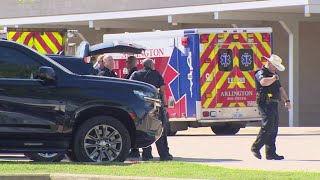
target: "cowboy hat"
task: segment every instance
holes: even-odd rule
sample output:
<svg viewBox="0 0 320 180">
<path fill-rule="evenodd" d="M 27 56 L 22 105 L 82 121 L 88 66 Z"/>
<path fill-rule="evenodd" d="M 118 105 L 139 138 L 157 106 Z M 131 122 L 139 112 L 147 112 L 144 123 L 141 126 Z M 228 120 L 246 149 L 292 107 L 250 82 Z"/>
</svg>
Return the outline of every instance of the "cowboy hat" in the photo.
<svg viewBox="0 0 320 180">
<path fill-rule="evenodd" d="M 270 58 L 265 57 L 268 61 L 276 67 L 279 71 L 283 71 L 285 70 L 285 66 L 283 65 L 282 64 L 282 59 L 278 56 L 274 54 L 273 53 L 270 57 Z"/>
</svg>

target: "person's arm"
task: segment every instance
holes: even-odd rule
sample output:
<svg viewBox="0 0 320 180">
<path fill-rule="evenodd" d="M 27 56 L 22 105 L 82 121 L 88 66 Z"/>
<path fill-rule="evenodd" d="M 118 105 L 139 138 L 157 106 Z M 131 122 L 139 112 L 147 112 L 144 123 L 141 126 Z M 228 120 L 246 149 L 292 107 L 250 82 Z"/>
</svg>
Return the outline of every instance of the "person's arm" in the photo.
<svg viewBox="0 0 320 180">
<path fill-rule="evenodd" d="M 265 77 L 260 80 L 260 84 L 263 86 L 269 86 L 275 82 L 275 81 L 279 79 L 277 75 L 273 75 L 272 77 Z"/>
<path fill-rule="evenodd" d="M 292 109 L 291 108 L 291 103 L 283 87 L 280 87 L 280 94 L 281 98 L 285 101 L 285 106 L 287 109 L 288 110 Z"/>
<path fill-rule="evenodd" d="M 160 92 L 162 96 L 162 103 L 165 105 L 167 105 L 166 99 L 165 86 L 166 85 L 162 85 L 160 88 Z"/>
</svg>

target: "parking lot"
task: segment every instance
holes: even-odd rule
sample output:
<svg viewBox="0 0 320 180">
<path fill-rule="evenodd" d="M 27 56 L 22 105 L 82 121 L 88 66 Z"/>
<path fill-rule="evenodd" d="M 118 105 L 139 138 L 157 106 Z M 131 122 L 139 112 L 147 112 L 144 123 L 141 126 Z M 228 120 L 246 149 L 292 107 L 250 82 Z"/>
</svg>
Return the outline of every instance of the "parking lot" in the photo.
<svg viewBox="0 0 320 180">
<path fill-rule="evenodd" d="M 280 128 L 277 144 L 278 145 L 277 152 L 280 154 L 285 156 L 285 160 L 279 161 L 269 161 L 264 159 L 260 160 L 254 158 L 250 151 L 251 144 L 254 140 L 259 129 L 252 127 L 240 130 L 240 133 L 234 136 L 217 136 L 213 134 L 210 128 L 192 128 L 187 131 L 178 132 L 177 136 L 169 137 L 170 151 L 176 161 L 182 161 L 205 164 L 215 166 L 221 166 L 233 168 L 258 169 L 265 170 L 282 170 L 289 171 L 293 170 L 312 171 L 320 171 L 320 156 L 319 152 L 320 146 L 320 128 Z M 16 160 L 23 161 L 29 161 L 20 154 L 0 154 L 0 161 Z M 153 153 L 154 157 L 153 161 L 158 161 L 158 156 L 155 146 L 153 144 Z M 129 159 L 129 161 L 136 161 L 141 159 Z M 261 151 L 264 156 L 263 149 L 262 151 Z"/>
</svg>

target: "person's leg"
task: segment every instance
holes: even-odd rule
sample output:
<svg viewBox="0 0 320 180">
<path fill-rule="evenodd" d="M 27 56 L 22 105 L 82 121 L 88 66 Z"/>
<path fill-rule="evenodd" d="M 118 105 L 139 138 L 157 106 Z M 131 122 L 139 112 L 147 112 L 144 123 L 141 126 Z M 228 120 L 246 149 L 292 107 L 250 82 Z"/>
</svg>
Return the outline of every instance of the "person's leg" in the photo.
<svg viewBox="0 0 320 180">
<path fill-rule="evenodd" d="M 142 156 L 142 160 L 145 161 L 149 161 L 147 160 L 153 159 L 152 152 L 152 148 L 150 145 L 149 147 L 143 148 Z"/>
<path fill-rule="evenodd" d="M 132 148 L 130 151 L 129 155 L 127 156 L 130 157 L 135 158 L 139 158 L 140 156 L 139 149 L 137 148 Z"/>
<path fill-rule="evenodd" d="M 167 128 L 164 128 L 163 134 L 162 135 L 156 143 L 156 145 L 158 152 L 161 161 L 172 160 L 173 158 L 173 157 L 169 152 L 169 150 L 167 138 Z"/>
<path fill-rule="evenodd" d="M 260 113 L 262 117 L 262 125 L 256 139 L 251 148 L 251 150 L 256 158 L 261 159 L 260 149 L 264 146 L 266 141 L 268 137 L 271 133 L 271 129 L 270 129 L 273 123 L 272 124 L 273 118 L 271 113 L 270 115 L 270 107 L 267 107 L 270 105 L 258 105 L 258 108 Z"/>
<path fill-rule="evenodd" d="M 281 160 L 285 158 L 276 154 L 276 138 L 278 133 L 279 117 L 278 109 L 278 105 L 277 103 L 273 103 L 272 105 L 272 109 L 274 117 L 274 121 L 271 133 L 270 138 L 267 139 L 265 148 L 266 152 L 266 159 L 270 160 L 274 159 L 275 160 Z"/>
</svg>

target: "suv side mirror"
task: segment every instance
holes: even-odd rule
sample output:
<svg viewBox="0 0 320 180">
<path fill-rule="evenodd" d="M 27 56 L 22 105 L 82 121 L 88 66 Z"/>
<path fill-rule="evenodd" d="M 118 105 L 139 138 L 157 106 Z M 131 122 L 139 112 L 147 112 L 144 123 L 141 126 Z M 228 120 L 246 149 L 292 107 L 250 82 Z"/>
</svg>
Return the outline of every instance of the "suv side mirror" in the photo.
<svg viewBox="0 0 320 180">
<path fill-rule="evenodd" d="M 45 84 L 55 84 L 56 82 L 56 74 L 53 68 L 45 66 L 41 66 L 38 71 L 37 78 L 43 80 Z"/>
</svg>

